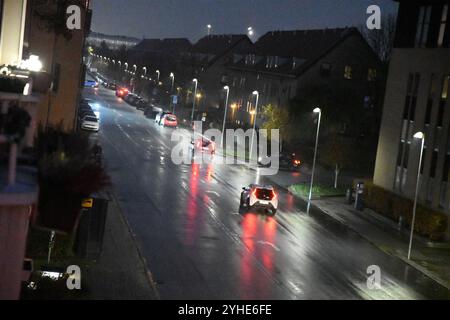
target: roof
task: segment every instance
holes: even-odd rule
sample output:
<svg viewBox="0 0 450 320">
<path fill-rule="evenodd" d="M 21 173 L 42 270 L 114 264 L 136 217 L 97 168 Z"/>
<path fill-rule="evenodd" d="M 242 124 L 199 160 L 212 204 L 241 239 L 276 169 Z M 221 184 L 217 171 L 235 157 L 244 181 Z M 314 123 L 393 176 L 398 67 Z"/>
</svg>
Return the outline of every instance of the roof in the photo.
<svg viewBox="0 0 450 320">
<path fill-rule="evenodd" d="M 260 59 L 255 59 L 255 65 L 245 65 L 245 56 L 238 61 L 229 65 L 232 68 L 246 69 L 281 74 L 288 74 L 293 76 L 297 76 L 301 74 L 318 60 L 325 55 L 351 35 L 358 35 L 370 49 L 370 47 L 355 27 L 350 28 L 323 29 L 315 30 L 307 30 L 275 31 L 269 32 L 262 36 L 247 53 L 253 54 Z M 279 57 L 279 67 L 270 69 L 266 68 L 266 57 Z M 293 69 L 293 58 L 296 62 L 296 67 Z"/>
<path fill-rule="evenodd" d="M 184 38 L 168 38 L 164 39 L 144 39 L 131 49 L 137 51 L 153 52 L 182 51 L 188 51 L 192 45 L 188 39 Z"/>
<path fill-rule="evenodd" d="M 253 48 L 253 53 L 266 56 L 293 57 L 304 59 L 310 59 L 316 57 L 347 36 L 348 34 L 358 30 L 355 28 L 339 28 L 335 29 L 304 30 L 282 31 L 276 31 L 268 32 L 257 41 Z"/>
<path fill-rule="evenodd" d="M 191 52 L 208 54 L 219 55 L 225 52 L 240 42 L 246 40 L 250 41 L 247 35 L 243 34 L 231 34 L 229 35 L 209 35 L 201 38 L 193 47 Z"/>
</svg>

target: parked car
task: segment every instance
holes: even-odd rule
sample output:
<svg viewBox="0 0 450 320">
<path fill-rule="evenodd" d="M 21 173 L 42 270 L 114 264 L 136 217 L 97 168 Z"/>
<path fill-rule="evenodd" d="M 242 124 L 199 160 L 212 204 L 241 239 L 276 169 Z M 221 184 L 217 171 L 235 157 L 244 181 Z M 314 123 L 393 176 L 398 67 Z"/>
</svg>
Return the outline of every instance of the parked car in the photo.
<svg viewBox="0 0 450 320">
<path fill-rule="evenodd" d="M 160 126 L 161 125 L 164 127 L 172 127 L 176 128 L 178 125 L 177 117 L 173 114 L 169 113 L 163 116 L 160 122 Z"/>
<path fill-rule="evenodd" d="M 93 80 L 86 80 L 84 84 L 84 87 L 89 88 L 98 88 L 99 85 L 97 81 Z"/>
<path fill-rule="evenodd" d="M 295 153 L 286 153 L 284 152 L 279 154 L 279 168 L 285 170 L 296 171 L 300 169 L 302 163 L 300 159 L 297 157 Z M 271 165 L 270 160 L 262 159 L 264 158 L 260 157 L 258 159 L 258 165 L 264 167 L 268 167 Z"/>
<path fill-rule="evenodd" d="M 142 99 L 140 100 L 136 103 L 136 108 L 139 110 L 145 111 L 146 109 L 151 108 L 153 107 L 149 104 L 149 103 Z"/>
<path fill-rule="evenodd" d="M 171 112 L 167 111 L 160 111 L 155 117 L 155 123 L 158 123 L 156 124 L 161 125 L 161 122 L 165 115 L 169 114 L 173 114 Z"/>
<path fill-rule="evenodd" d="M 161 108 L 158 108 L 151 104 L 149 104 L 151 105 L 144 110 L 144 115 L 148 118 L 156 119 L 156 116 L 161 112 Z"/>
<path fill-rule="evenodd" d="M 132 104 L 136 103 L 134 102 L 140 98 L 135 94 L 133 93 L 129 93 L 124 97 L 124 101 L 128 103 L 130 105 L 134 105 Z"/>
<path fill-rule="evenodd" d="M 98 132 L 100 127 L 100 126 L 98 118 L 94 115 L 95 116 L 89 115 L 85 116 L 84 116 L 81 121 L 81 129 L 85 130 Z"/>
<path fill-rule="evenodd" d="M 270 216 L 274 216 L 276 214 L 278 206 L 278 198 L 274 188 L 268 185 L 260 185 L 252 184 L 247 187 L 244 187 L 241 194 L 240 203 L 240 208 L 246 207 L 247 210 L 256 209 L 262 209 L 266 211 Z"/>
</svg>

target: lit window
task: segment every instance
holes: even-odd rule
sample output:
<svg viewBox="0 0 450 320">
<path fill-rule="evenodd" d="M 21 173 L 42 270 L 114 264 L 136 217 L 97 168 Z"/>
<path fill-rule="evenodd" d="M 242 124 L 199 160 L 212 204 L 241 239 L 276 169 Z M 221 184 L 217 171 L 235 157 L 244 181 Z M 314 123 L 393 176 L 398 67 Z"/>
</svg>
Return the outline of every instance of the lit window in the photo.
<svg viewBox="0 0 450 320">
<path fill-rule="evenodd" d="M 443 7 L 441 21 L 438 39 L 438 46 L 441 47 L 442 47 L 444 43 L 444 39 L 446 28 L 448 16 L 448 4 L 445 4 Z"/>
<path fill-rule="evenodd" d="M 373 68 L 369 68 L 368 71 L 368 81 L 371 82 L 376 81 L 377 77 L 377 70 Z"/>
<path fill-rule="evenodd" d="M 347 65 L 348 66 L 345 66 L 344 74 L 344 78 L 350 80 L 353 78 L 353 69 L 352 67 Z"/>
</svg>

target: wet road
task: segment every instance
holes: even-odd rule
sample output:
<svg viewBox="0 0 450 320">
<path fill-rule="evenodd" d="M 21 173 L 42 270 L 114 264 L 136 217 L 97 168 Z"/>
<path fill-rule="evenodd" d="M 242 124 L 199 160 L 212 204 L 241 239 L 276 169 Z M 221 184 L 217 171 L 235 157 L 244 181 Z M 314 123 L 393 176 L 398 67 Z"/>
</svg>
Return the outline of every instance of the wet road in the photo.
<svg viewBox="0 0 450 320">
<path fill-rule="evenodd" d="M 100 133 L 92 135 L 101 141 L 107 165 L 119 203 L 134 233 L 162 299 L 408 299 L 449 298 L 449 292 L 400 260 L 385 254 L 360 237 L 329 218 L 313 210 L 309 216 L 304 213 L 305 203 L 278 189 L 280 204 L 279 211 L 273 219 L 255 213 L 239 214 L 239 198 L 242 187 L 255 182 L 271 184 L 269 180 L 255 171 L 239 165 L 175 165 L 171 160 L 173 129 L 159 127 L 151 120 L 144 117 L 142 113 L 114 96 L 114 91 L 100 89 L 96 92 L 86 88 L 85 97 L 95 99 L 94 110 L 99 113 L 101 121 Z M 381 270 L 381 290 L 370 290 L 367 285 L 367 267 L 377 265 Z"/>
</svg>

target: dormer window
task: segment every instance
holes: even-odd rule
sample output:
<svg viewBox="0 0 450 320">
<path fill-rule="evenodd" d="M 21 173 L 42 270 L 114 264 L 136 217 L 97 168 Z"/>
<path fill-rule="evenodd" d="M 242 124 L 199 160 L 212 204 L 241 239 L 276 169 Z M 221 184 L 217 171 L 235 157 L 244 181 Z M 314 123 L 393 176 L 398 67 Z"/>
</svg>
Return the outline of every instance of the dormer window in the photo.
<svg viewBox="0 0 450 320">
<path fill-rule="evenodd" d="M 351 66 L 347 65 L 346 67 L 345 65 L 344 74 L 344 78 L 348 80 L 351 80 L 353 77 L 353 68 Z"/>
</svg>

